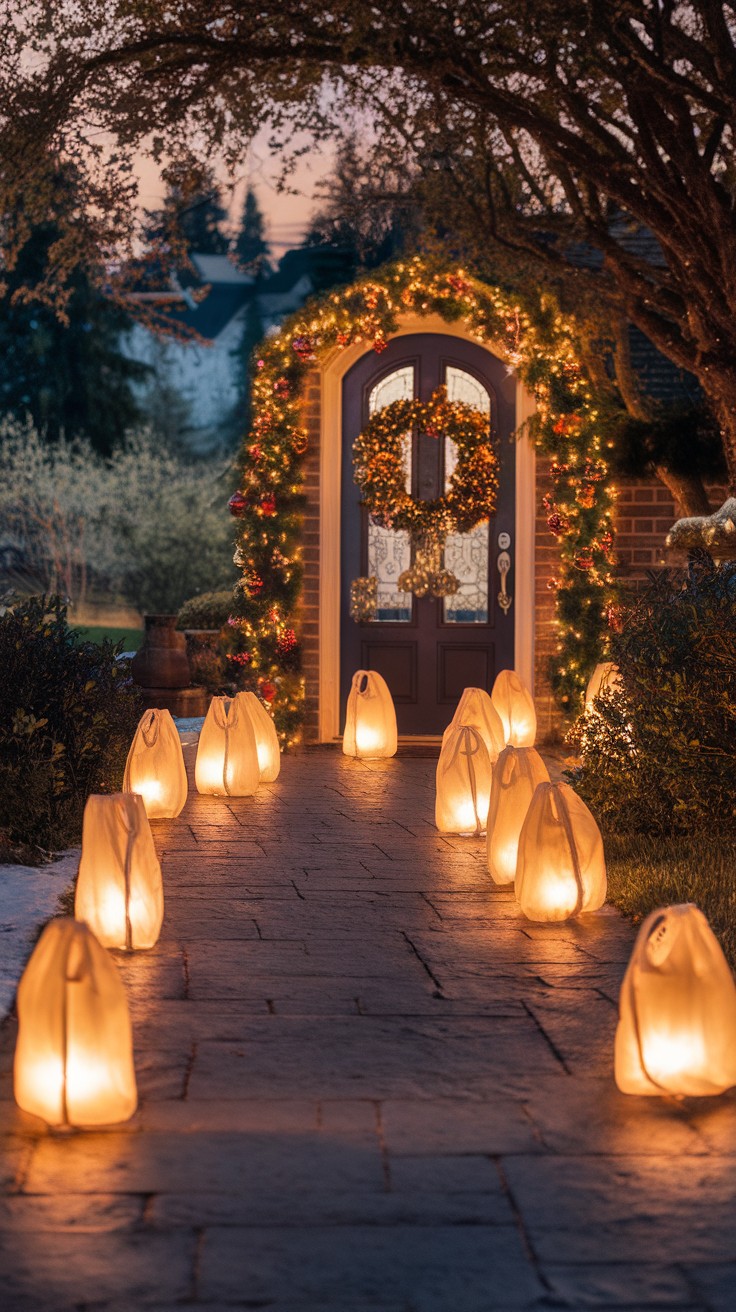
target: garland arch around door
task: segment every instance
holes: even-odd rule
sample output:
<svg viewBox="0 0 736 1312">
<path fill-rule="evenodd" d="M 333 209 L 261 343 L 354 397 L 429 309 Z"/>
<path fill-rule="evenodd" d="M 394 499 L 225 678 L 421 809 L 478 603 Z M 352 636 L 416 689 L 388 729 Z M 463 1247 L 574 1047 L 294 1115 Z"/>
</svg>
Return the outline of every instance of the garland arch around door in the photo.
<svg viewBox="0 0 736 1312">
<path fill-rule="evenodd" d="M 559 543 L 560 565 L 548 585 L 556 594 L 557 653 L 550 672 L 559 703 L 575 710 L 591 669 L 601 657 L 607 620 L 615 595 L 611 564 L 614 492 L 610 487 L 595 393 L 579 359 L 574 327 L 546 292 L 526 304 L 506 291 L 479 281 L 460 268 L 443 268 L 418 257 L 389 265 L 306 306 L 283 323 L 277 334 L 264 340 L 253 356 L 252 423 L 244 444 L 240 487 L 228 504 L 240 525 L 233 559 L 242 572 L 228 624 L 228 658 L 239 683 L 257 690 L 272 707 L 281 742 L 287 747 L 298 741 L 304 694 L 295 617 L 302 581 L 301 514 L 303 503 L 303 463 L 308 438 L 302 423 L 303 390 L 309 370 L 332 351 L 362 343 L 380 354 L 404 314 L 441 316 L 448 323 L 462 323 L 471 339 L 494 348 L 536 398 L 536 412 L 527 423 L 538 452 L 550 459 L 553 490 L 543 500 L 549 530 Z"/>
</svg>

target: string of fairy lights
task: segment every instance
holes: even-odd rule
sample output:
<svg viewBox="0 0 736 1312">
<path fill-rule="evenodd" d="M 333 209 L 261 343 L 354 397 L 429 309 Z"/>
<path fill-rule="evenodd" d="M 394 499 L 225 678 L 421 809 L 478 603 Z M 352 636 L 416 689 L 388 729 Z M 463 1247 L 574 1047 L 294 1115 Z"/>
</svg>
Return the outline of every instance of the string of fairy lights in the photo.
<svg viewBox="0 0 736 1312">
<path fill-rule="evenodd" d="M 419 257 L 393 264 L 304 307 L 261 344 L 253 362 L 252 423 L 243 448 L 241 485 L 228 504 L 239 525 L 234 560 L 242 572 L 228 629 L 227 654 L 238 683 L 255 689 L 271 706 L 282 743 L 286 747 L 298 741 L 305 697 L 297 619 L 303 574 L 301 527 L 304 503 L 303 470 L 308 437 L 303 424 L 304 389 L 309 372 L 328 352 L 362 344 L 380 354 L 397 328 L 401 314 L 438 315 L 448 323 L 461 323 L 469 335 L 495 349 L 536 397 L 536 412 L 527 423 L 539 455 L 548 457 L 551 487 L 543 502 L 548 529 L 558 542 L 559 562 L 548 585 L 556 597 L 556 652 L 549 673 L 560 704 L 574 708 L 602 651 L 607 624 L 616 600 L 612 567 L 614 490 L 609 482 L 604 430 L 592 386 L 578 359 L 574 327 L 546 292 L 524 302 L 499 288 L 482 284 L 461 269 L 448 270 Z"/>
</svg>

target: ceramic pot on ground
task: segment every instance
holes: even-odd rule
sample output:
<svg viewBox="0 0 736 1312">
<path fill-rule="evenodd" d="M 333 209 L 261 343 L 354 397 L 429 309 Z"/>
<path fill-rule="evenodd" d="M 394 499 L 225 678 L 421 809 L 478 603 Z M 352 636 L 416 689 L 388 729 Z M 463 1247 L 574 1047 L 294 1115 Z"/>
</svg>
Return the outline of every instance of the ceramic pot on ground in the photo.
<svg viewBox="0 0 736 1312">
<path fill-rule="evenodd" d="M 145 631 L 144 642 L 132 662 L 131 669 L 134 682 L 143 688 L 154 689 L 183 689 L 191 684 L 191 673 L 187 654 L 185 634 L 176 629 L 177 615 L 144 615 Z"/>
</svg>

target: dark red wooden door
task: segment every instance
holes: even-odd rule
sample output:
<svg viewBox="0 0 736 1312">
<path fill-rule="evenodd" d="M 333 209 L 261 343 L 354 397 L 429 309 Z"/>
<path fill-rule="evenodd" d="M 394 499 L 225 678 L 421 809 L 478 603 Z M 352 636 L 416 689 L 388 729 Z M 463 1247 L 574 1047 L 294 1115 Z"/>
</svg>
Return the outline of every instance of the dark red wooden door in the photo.
<svg viewBox="0 0 736 1312">
<path fill-rule="evenodd" d="M 503 551 L 511 561 L 505 588 L 513 599 L 515 448 L 513 437 L 516 383 L 506 366 L 478 345 L 440 334 L 418 334 L 393 339 L 380 357 L 372 352 L 358 360 L 343 381 L 342 517 L 341 556 L 341 685 L 342 721 L 352 674 L 359 668 L 375 669 L 385 677 L 394 697 L 400 735 L 436 734 L 445 729 L 464 686 L 479 686 L 490 690 L 497 670 L 513 666 L 514 647 L 513 603 L 506 611 L 497 603 L 502 581 L 497 564 Z M 426 401 L 438 385 L 446 384 L 450 399 L 466 401 L 486 413 L 498 441 L 500 484 L 496 514 L 489 523 L 448 541 L 444 562 L 461 580 L 461 590 L 452 598 L 415 597 L 397 590 L 396 579 L 412 560 L 407 535 L 381 529 L 371 523 L 353 478 L 352 445 L 371 414 L 400 397 L 417 397 Z M 454 455 L 449 443 L 415 434 L 411 444 L 411 488 L 413 495 L 427 500 L 442 494 Z M 351 580 L 373 574 L 380 581 L 377 618 L 358 624 L 349 615 Z"/>
</svg>

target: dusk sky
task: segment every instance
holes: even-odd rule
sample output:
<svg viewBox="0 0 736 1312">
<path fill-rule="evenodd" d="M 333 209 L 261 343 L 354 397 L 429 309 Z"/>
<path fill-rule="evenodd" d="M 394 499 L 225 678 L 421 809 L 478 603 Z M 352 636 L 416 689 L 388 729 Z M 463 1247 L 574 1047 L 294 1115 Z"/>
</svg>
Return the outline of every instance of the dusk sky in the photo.
<svg viewBox="0 0 736 1312">
<path fill-rule="evenodd" d="M 291 181 L 297 195 L 279 193 L 276 184 L 279 168 L 278 159 L 269 151 L 268 132 L 264 130 L 253 140 L 234 181 L 228 178 L 224 169 L 220 172 L 223 182 L 223 201 L 236 223 L 241 212 L 244 195 L 249 182 L 255 190 L 266 221 L 267 237 L 274 255 L 278 258 L 289 248 L 299 243 L 315 208 L 314 189 L 329 170 L 329 154 L 316 149 L 303 157 Z M 158 168 L 152 160 L 142 156 L 138 165 L 141 204 L 149 210 L 161 204 L 163 192 Z"/>
</svg>

